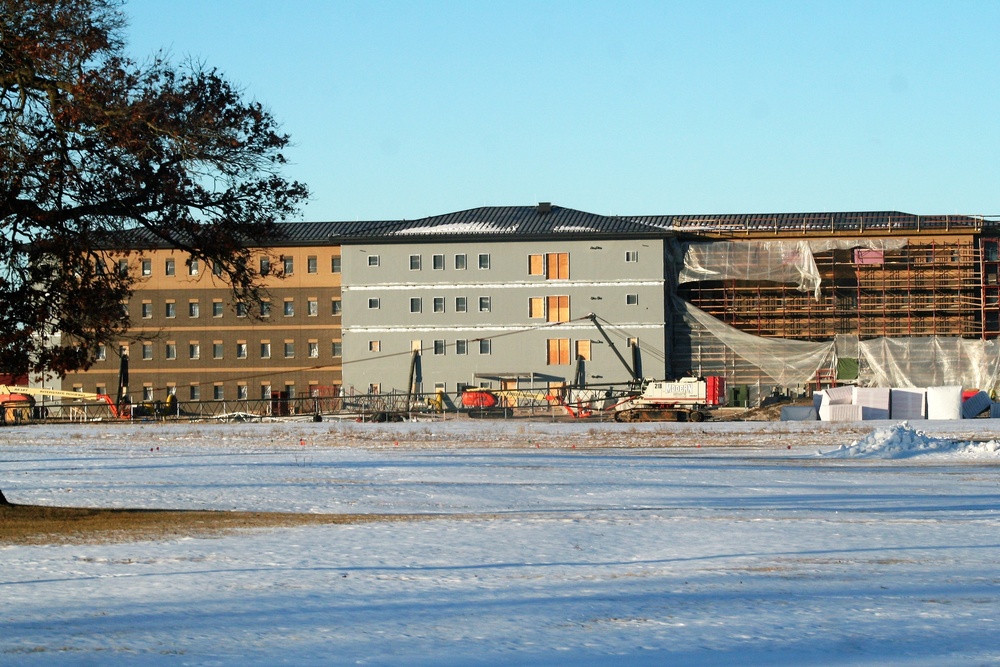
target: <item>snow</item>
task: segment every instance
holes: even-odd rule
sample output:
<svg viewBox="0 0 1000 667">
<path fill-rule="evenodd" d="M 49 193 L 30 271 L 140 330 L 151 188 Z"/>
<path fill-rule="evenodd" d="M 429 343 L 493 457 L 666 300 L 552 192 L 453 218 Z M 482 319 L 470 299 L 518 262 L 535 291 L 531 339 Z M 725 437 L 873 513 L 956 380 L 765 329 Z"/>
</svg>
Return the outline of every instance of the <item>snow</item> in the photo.
<svg viewBox="0 0 1000 667">
<path fill-rule="evenodd" d="M 959 665 L 996 663 L 1000 658 L 996 629 L 1000 614 L 1000 497 L 997 493 L 998 420 L 927 421 L 918 432 L 905 423 L 824 424 L 820 423 L 578 424 L 469 421 L 392 424 L 323 423 L 42 425 L 0 429 L 0 487 L 12 502 L 83 506 L 269 510 L 293 512 L 430 515 L 423 519 L 263 529 L 219 536 L 122 543 L 0 547 L 0 660 L 3 664 L 296 665 L 723 665 Z"/>
</svg>

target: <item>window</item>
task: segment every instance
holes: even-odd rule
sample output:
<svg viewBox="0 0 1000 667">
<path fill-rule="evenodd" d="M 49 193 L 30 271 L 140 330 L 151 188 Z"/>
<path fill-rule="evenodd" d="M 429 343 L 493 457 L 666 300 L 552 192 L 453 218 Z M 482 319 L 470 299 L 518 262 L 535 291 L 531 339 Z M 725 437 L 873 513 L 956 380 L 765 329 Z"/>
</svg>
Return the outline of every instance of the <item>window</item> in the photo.
<svg viewBox="0 0 1000 667">
<path fill-rule="evenodd" d="M 241 318 L 246 317 L 248 312 L 246 303 L 241 302 L 237 302 L 235 308 L 235 312 L 236 316 Z"/>
<path fill-rule="evenodd" d="M 444 355 L 446 350 L 446 344 L 444 340 L 434 340 L 433 347 L 433 355 Z"/>
<path fill-rule="evenodd" d="M 412 271 L 421 270 L 421 255 L 409 255 L 409 269 Z"/>
<path fill-rule="evenodd" d="M 151 360 L 153 357 L 153 352 L 152 343 L 144 342 L 142 345 L 142 358 L 145 360 Z"/>
<path fill-rule="evenodd" d="M 151 265 L 151 259 L 141 259 L 141 274 L 144 276 L 150 276 L 152 272 Z"/>
<path fill-rule="evenodd" d="M 312 274 L 317 274 L 318 270 L 317 256 L 307 256 L 307 273 Z"/>
<path fill-rule="evenodd" d="M 490 255 L 482 252 L 479 256 L 478 261 L 479 269 L 490 269 Z"/>
<path fill-rule="evenodd" d="M 340 299 L 332 299 L 331 304 L 331 312 L 333 316 L 339 316 L 342 312 L 342 303 Z"/>
<path fill-rule="evenodd" d="M 420 313 L 422 309 L 422 301 L 420 297 L 415 297 L 409 299 L 409 308 L 411 313 Z"/>
<path fill-rule="evenodd" d="M 586 361 L 591 361 L 591 342 L 588 338 L 587 340 L 580 340 L 576 341 L 575 359 L 582 359 Z"/>
<path fill-rule="evenodd" d="M 455 302 L 455 311 L 461 313 L 467 312 L 467 298 L 463 296 L 464 297 L 456 297 Z"/>
<path fill-rule="evenodd" d="M 332 256 L 331 259 L 331 273 L 341 273 L 341 256 Z"/>
<path fill-rule="evenodd" d="M 168 301 L 165 305 L 165 318 L 174 318 L 176 315 L 176 304 Z"/>
<path fill-rule="evenodd" d="M 491 354 L 491 339 L 481 339 L 479 342 L 479 353 L 483 355 L 487 355 Z"/>
<path fill-rule="evenodd" d="M 369 267 L 378 267 L 380 264 L 380 260 L 379 255 L 368 255 L 367 262 Z"/>
<path fill-rule="evenodd" d="M 194 360 L 200 359 L 200 344 L 196 342 L 190 342 L 189 345 L 189 359 Z"/>
<path fill-rule="evenodd" d="M 433 297 L 433 313 L 445 313 L 445 297 Z"/>
<path fill-rule="evenodd" d="M 195 258 L 190 258 L 188 261 L 188 272 L 190 276 L 197 276 L 199 273 L 199 260 Z"/>
<path fill-rule="evenodd" d="M 487 296 L 483 296 L 479 298 L 479 312 L 489 312 L 491 309 L 491 297 Z"/>
<path fill-rule="evenodd" d="M 294 301 L 290 300 L 283 301 L 283 312 L 285 317 L 294 316 Z"/>
<path fill-rule="evenodd" d="M 380 309 L 380 300 L 377 298 L 368 298 L 368 309 Z"/>
<path fill-rule="evenodd" d="M 270 342 L 261 342 L 260 347 L 260 359 L 269 359 L 271 356 L 271 346 Z"/>
<path fill-rule="evenodd" d="M 191 401 L 200 401 L 200 385 L 190 385 L 189 394 Z"/>
<path fill-rule="evenodd" d="M 152 386 L 143 386 L 143 401 L 152 401 L 153 397 L 154 391 Z M 105 393 L 99 391 L 96 393 Z"/>
<path fill-rule="evenodd" d="M 294 358 L 295 354 L 294 346 L 294 342 L 290 341 L 284 341 L 284 358 Z"/>
<path fill-rule="evenodd" d="M 200 311 L 199 301 L 189 301 L 189 317 L 195 318 L 199 317 Z"/>
<path fill-rule="evenodd" d="M 456 355 L 466 355 L 467 351 L 468 341 L 463 339 L 455 340 L 455 346 L 454 351 Z"/>
<path fill-rule="evenodd" d="M 308 341 L 308 356 L 311 358 L 319 358 L 319 343 L 315 341 Z"/>
<path fill-rule="evenodd" d="M 236 345 L 236 357 L 239 359 L 247 359 L 247 345 L 245 341 L 238 341 Z"/>
<path fill-rule="evenodd" d="M 307 300 L 307 315 L 311 317 L 318 316 L 318 302 L 316 299 L 312 298 Z"/>
<path fill-rule="evenodd" d="M 546 321 L 551 322 L 569 322 L 569 296 L 548 296 L 546 299 Z"/>
<path fill-rule="evenodd" d="M 165 259 L 165 276 L 175 276 L 175 260 L 171 258 Z"/>
<path fill-rule="evenodd" d="M 220 401 L 224 400 L 224 385 L 213 385 L 213 400 Z"/>
<path fill-rule="evenodd" d="M 331 355 L 334 357 L 342 357 L 342 342 L 338 341 L 332 341 L 331 346 Z"/>
<path fill-rule="evenodd" d="M 177 358 L 177 353 L 176 344 L 172 342 L 167 342 L 165 345 L 165 358 L 169 360 L 173 360 Z"/>
<path fill-rule="evenodd" d="M 570 343 L 569 339 L 547 339 L 547 365 L 566 365 L 570 364 Z"/>
<path fill-rule="evenodd" d="M 223 276 L 223 266 L 220 262 L 216 262 L 213 264 L 212 271 L 214 276 Z"/>
<path fill-rule="evenodd" d="M 97 349 L 97 353 L 96 358 L 98 360 L 106 360 L 106 345 L 99 345 Z M 103 392 L 97 392 L 100 393 L 105 393 Z"/>
<path fill-rule="evenodd" d="M 638 305 L 638 294 L 626 294 L 626 305 Z"/>
<path fill-rule="evenodd" d="M 268 275 L 270 272 L 270 258 L 265 256 L 261 256 L 259 262 L 259 271 L 261 275 Z"/>
<path fill-rule="evenodd" d="M 282 256 L 283 268 L 283 273 L 286 275 L 293 275 L 294 271 L 294 258 L 290 256 Z"/>
<path fill-rule="evenodd" d="M 151 319 L 153 315 L 153 308 L 152 303 L 148 302 L 141 303 L 141 315 L 143 319 Z"/>
<path fill-rule="evenodd" d="M 248 389 L 245 384 L 237 385 L 237 400 L 248 400 Z"/>
<path fill-rule="evenodd" d="M 378 352 L 381 350 L 380 341 L 378 340 L 370 340 L 369 343 L 369 351 L 374 352 Z"/>
<path fill-rule="evenodd" d="M 445 260 L 443 254 L 434 254 L 432 257 L 432 266 L 433 270 L 443 270 L 445 266 Z"/>
<path fill-rule="evenodd" d="M 212 316 L 215 318 L 219 318 L 223 317 L 224 313 L 224 304 L 220 301 L 213 301 L 212 306 Z"/>
<path fill-rule="evenodd" d="M 553 280 L 564 280 L 569 279 L 569 253 L 546 253 L 546 279 Z"/>
<path fill-rule="evenodd" d="M 270 400 L 271 396 L 271 386 L 268 384 L 262 384 L 260 390 L 261 400 Z"/>
<path fill-rule="evenodd" d="M 213 359 L 223 359 L 223 342 L 217 341 L 213 343 Z"/>
<path fill-rule="evenodd" d="M 129 268 L 127 259 L 119 259 L 117 268 L 119 276 L 125 277 L 128 276 Z"/>
<path fill-rule="evenodd" d="M 529 300 L 529 318 L 533 318 L 537 319 L 545 317 L 545 297 L 531 297 Z"/>
<path fill-rule="evenodd" d="M 260 309 L 261 317 L 269 317 L 271 313 L 271 305 L 269 301 L 262 301 L 260 304 Z"/>
<path fill-rule="evenodd" d="M 638 262 L 638 251 L 626 251 L 625 256 L 625 262 Z"/>
<path fill-rule="evenodd" d="M 464 254 L 456 254 L 454 258 L 454 268 L 457 270 L 465 270 L 467 267 L 467 256 Z"/>
</svg>

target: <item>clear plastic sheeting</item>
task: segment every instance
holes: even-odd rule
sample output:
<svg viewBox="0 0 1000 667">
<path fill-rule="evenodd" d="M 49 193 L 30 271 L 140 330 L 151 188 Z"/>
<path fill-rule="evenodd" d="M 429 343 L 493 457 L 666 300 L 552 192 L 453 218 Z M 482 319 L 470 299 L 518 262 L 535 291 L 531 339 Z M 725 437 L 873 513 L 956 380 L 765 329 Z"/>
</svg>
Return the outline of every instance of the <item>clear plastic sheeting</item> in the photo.
<svg viewBox="0 0 1000 667">
<path fill-rule="evenodd" d="M 819 271 L 807 241 L 750 241 L 737 242 L 685 243 L 683 265 L 679 274 L 679 283 L 721 280 L 769 281 L 777 283 L 795 284 L 800 291 L 813 293 L 818 299 L 820 283 Z"/>
<path fill-rule="evenodd" d="M 849 250 L 857 248 L 862 248 L 870 250 L 897 250 L 905 247 L 910 239 L 903 238 L 829 238 L 827 239 L 812 239 L 807 242 L 812 253 L 816 254 L 832 250 Z"/>
<path fill-rule="evenodd" d="M 676 296 L 673 301 L 679 317 L 698 346 L 707 344 L 711 347 L 713 342 L 720 343 L 745 362 L 759 371 L 762 381 L 788 387 L 805 385 L 813 381 L 820 369 L 835 366 L 834 342 L 813 342 L 761 337 L 741 331 L 715 318 Z"/>
<path fill-rule="evenodd" d="M 858 345 L 861 364 L 859 383 L 869 386 L 912 387 L 927 387 L 959 385 L 967 389 L 980 389 L 992 393 L 1000 380 L 1000 347 L 996 340 L 972 340 L 955 337 L 931 336 L 930 337 L 884 338 L 862 341 Z"/>
</svg>

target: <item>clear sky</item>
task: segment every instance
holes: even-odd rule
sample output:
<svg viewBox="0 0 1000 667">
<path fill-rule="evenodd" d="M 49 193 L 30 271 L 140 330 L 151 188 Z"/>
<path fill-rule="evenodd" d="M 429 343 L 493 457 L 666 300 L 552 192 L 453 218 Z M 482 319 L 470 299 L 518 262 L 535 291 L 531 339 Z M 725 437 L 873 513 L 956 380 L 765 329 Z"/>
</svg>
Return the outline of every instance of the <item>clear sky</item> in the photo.
<svg viewBox="0 0 1000 667">
<path fill-rule="evenodd" d="M 139 59 L 162 47 L 176 60 L 191 56 L 223 71 L 252 97 L 266 104 L 295 142 L 287 175 L 307 183 L 314 193 L 301 218 L 309 221 L 411 219 L 486 205 L 528 205 L 542 201 L 596 213 L 626 215 L 885 210 L 925 214 L 1000 214 L 1000 1 L 923 1 L 583 1 L 170 0 L 128 0 L 130 53 Z"/>
</svg>

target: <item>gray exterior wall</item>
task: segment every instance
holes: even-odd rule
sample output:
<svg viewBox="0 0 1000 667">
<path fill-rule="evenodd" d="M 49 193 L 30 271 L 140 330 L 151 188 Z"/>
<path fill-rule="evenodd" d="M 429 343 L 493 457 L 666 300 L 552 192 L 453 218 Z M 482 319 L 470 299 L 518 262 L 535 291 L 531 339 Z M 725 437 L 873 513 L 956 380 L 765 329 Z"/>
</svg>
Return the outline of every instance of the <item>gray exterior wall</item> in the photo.
<svg viewBox="0 0 1000 667">
<path fill-rule="evenodd" d="M 575 352 L 578 341 L 590 341 L 591 360 L 585 363 L 589 385 L 628 381 L 629 375 L 589 319 L 580 319 L 592 312 L 615 327 L 609 333 L 617 348 L 631 361 L 627 337 L 637 337 L 643 354 L 643 374 L 648 377 L 665 378 L 664 277 L 663 241 L 653 239 L 627 240 L 554 239 L 545 241 L 376 243 L 342 246 L 344 388 L 364 393 L 374 384 L 383 392 L 406 389 L 413 345 L 420 345 L 421 390 L 430 392 L 441 385 L 452 395 L 461 384 L 501 388 L 501 378 L 507 378 L 506 388 L 544 388 L 551 382 L 572 382 L 575 370 Z M 544 318 L 529 318 L 529 299 L 552 296 L 569 296 L 569 322 L 552 324 Z M 543 275 L 529 275 L 529 255 L 568 253 L 569 279 L 548 279 Z M 569 363 L 549 364 L 548 339 L 569 340 Z M 456 269 L 456 255 L 465 255 L 466 269 Z M 457 312 L 456 300 L 464 297 L 467 312 Z M 420 312 L 411 312 L 411 299 L 420 299 Z M 444 312 L 435 312 L 435 298 L 443 299 Z M 443 268 L 434 268 L 434 255 L 443 256 Z M 489 310 L 480 310 L 480 298 L 489 299 Z M 488 256 L 488 268 L 480 268 L 480 255 Z M 419 268 L 411 268 L 411 256 L 419 256 Z M 466 341 L 465 354 L 461 354 L 457 341 Z M 488 341 L 489 351 L 481 350 L 480 339 Z M 369 307 L 369 300 L 377 300 L 377 307 Z"/>
</svg>

